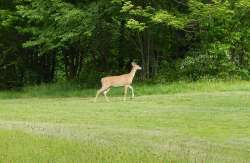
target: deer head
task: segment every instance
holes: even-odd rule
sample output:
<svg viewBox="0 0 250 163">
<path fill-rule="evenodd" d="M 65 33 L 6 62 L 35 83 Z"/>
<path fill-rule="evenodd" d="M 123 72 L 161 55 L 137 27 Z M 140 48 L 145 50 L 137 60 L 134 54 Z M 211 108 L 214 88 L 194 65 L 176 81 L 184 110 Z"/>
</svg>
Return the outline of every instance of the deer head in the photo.
<svg viewBox="0 0 250 163">
<path fill-rule="evenodd" d="M 137 70 L 141 70 L 142 69 L 139 65 L 134 62 L 131 63 L 131 64 L 133 68 L 133 69 Z"/>
</svg>

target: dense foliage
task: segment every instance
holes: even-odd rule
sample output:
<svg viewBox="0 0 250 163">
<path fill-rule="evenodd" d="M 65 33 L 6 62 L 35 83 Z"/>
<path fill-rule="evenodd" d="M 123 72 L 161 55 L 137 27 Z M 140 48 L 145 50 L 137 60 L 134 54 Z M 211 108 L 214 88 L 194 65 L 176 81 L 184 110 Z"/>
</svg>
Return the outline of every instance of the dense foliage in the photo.
<svg viewBox="0 0 250 163">
<path fill-rule="evenodd" d="M 250 0 L 98 0 L 94 1 L 88 0 L 0 0 L 0 88 L 10 88 L 23 85 L 66 80 L 71 81 L 77 81 L 86 85 L 95 85 L 101 76 L 111 74 L 120 74 L 128 71 L 132 60 L 138 62 L 144 68 L 137 79 L 141 80 L 148 80 L 162 82 L 166 82 L 178 80 L 197 80 L 203 78 L 236 78 L 249 79 L 250 75 Z"/>
</svg>

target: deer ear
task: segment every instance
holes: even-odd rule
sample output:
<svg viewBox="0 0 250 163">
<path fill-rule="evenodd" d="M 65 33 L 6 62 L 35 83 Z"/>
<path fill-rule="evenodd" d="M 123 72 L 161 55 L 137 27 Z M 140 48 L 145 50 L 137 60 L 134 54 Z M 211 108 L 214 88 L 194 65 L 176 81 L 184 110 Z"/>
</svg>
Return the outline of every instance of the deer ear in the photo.
<svg viewBox="0 0 250 163">
<path fill-rule="evenodd" d="M 134 62 L 132 62 L 131 65 L 134 66 L 137 64 Z"/>
</svg>

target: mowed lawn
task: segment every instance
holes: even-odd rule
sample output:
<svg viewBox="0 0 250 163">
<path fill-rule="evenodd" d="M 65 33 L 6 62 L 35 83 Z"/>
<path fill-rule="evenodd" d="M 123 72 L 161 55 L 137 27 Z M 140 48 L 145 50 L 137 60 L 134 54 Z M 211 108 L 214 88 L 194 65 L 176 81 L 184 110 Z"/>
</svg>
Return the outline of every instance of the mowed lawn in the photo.
<svg viewBox="0 0 250 163">
<path fill-rule="evenodd" d="M 102 96 L 97 103 L 93 103 L 93 98 L 82 98 L 78 97 L 64 98 L 34 98 L 0 99 L 0 162 L 6 163 L 19 162 L 31 163 L 38 162 L 44 163 L 51 162 L 61 163 L 82 162 L 136 162 L 177 163 L 181 162 L 202 163 L 208 163 L 212 162 L 221 163 L 225 162 L 240 163 L 246 163 L 250 162 L 250 92 L 246 90 L 190 92 L 159 95 L 138 96 L 134 99 L 123 102 L 121 97 L 112 97 L 110 103 L 106 103 Z"/>
</svg>

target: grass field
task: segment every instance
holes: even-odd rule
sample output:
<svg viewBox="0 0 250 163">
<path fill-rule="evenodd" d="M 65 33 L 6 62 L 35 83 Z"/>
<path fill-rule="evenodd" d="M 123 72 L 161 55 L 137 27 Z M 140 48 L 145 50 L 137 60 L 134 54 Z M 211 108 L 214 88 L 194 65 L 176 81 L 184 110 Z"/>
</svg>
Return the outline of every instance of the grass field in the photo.
<svg viewBox="0 0 250 163">
<path fill-rule="evenodd" d="M 136 162 L 177 163 L 181 162 L 202 163 L 250 163 L 250 82 L 205 82 L 201 83 L 181 83 L 169 85 L 145 86 L 135 86 L 136 99 L 123 102 L 122 97 L 116 97 L 122 92 L 119 88 L 113 91 L 110 103 L 106 103 L 102 96 L 97 103 L 93 103 L 93 97 L 86 97 L 94 94 L 94 90 L 74 90 L 58 93 L 51 91 L 56 88 L 30 88 L 23 92 L 0 92 L 0 163 L 25 162 L 23 163 L 46 162 L 66 163 L 73 162 Z"/>
</svg>

